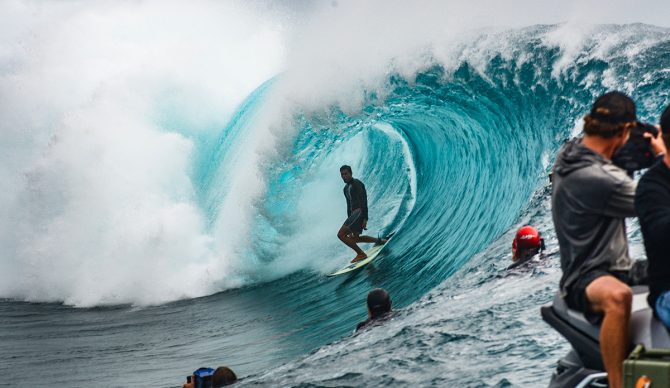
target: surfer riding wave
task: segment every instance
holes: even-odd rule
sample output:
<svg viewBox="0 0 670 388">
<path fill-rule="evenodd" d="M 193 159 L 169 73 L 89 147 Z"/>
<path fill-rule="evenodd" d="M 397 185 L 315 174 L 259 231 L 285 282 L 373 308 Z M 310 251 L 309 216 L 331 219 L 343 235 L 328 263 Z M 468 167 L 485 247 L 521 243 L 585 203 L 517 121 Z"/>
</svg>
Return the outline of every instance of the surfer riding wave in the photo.
<svg viewBox="0 0 670 388">
<path fill-rule="evenodd" d="M 357 255 L 351 262 L 354 263 L 367 258 L 366 253 L 356 244 L 361 242 L 368 243 L 385 244 L 387 240 L 382 238 L 378 238 L 362 235 L 363 230 L 366 230 L 368 218 L 367 195 L 365 186 L 360 180 L 353 178 L 351 166 L 343 165 L 340 169 L 341 176 L 346 185 L 343 189 L 347 204 L 347 218 L 338 232 L 337 236 L 342 242 L 355 251 Z"/>
</svg>

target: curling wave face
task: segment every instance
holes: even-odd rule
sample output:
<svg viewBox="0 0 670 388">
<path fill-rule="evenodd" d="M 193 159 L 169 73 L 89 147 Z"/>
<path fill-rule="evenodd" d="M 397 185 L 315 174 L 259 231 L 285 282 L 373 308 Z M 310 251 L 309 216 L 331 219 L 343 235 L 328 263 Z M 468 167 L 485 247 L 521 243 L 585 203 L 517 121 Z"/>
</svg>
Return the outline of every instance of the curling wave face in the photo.
<svg viewBox="0 0 670 388">
<path fill-rule="evenodd" d="M 665 74 L 670 66 L 670 33 L 665 29 L 638 25 L 630 26 L 601 26 L 577 50 L 549 45 L 565 31 L 556 26 L 531 28 L 503 35 L 514 48 L 513 53 L 496 52 L 476 66 L 467 61 L 448 71 L 440 65 L 419 73 L 412 84 L 392 77 L 389 83 L 392 93 L 380 104 L 371 104 L 353 122 L 372 121 L 359 131 L 374 139 L 376 126 L 386 125 L 407 140 L 417 185 L 410 213 L 396 227 L 400 236 L 389 244 L 388 255 L 378 265 L 378 270 L 361 276 L 373 280 L 359 288 L 361 281 L 342 282 L 357 292 L 361 311 L 365 293 L 371 286 L 384 286 L 401 308 L 421 297 L 382 330 L 376 330 L 351 338 L 344 338 L 294 362 L 255 377 L 255 381 L 279 385 L 297 381 L 306 383 L 378 386 L 394 385 L 497 386 L 547 384 L 556 357 L 563 354 L 568 346 L 558 334 L 549 332 L 539 317 L 539 306 L 552 300 L 560 275 L 557 243 L 552 228 L 547 174 L 555 152 L 565 140 L 579 133 L 581 118 L 596 96 L 610 89 L 624 90 L 636 99 L 640 119 L 655 122 L 660 111 L 670 102 L 670 82 Z M 536 267 L 502 275 L 509 261 L 509 245 L 515 228 L 528 222 L 540 227 L 549 243 L 548 257 Z M 629 225 L 630 253 L 638 258 L 644 254 L 638 225 L 634 222 Z M 390 169 L 379 177 L 371 173 L 366 182 L 371 187 L 383 186 Z M 383 159 L 375 159 L 364 164 L 383 165 Z M 330 307 L 341 311 L 337 298 Z M 335 372 L 324 375 L 323 364 Z M 328 318 L 324 322 L 346 323 Z"/>
</svg>

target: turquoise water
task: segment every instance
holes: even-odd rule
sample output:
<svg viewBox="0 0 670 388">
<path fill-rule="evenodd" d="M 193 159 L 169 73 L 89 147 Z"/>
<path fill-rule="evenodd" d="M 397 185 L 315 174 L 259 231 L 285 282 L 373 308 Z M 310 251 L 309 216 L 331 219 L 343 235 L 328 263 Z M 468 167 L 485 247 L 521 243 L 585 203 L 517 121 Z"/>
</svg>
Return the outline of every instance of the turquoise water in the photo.
<svg viewBox="0 0 670 388">
<path fill-rule="evenodd" d="M 636 100 L 641 118 L 653 121 L 670 99 L 670 30 L 642 25 L 601 26 L 566 63 L 566 53 L 544 38 L 559 26 L 537 26 L 497 33 L 499 52 L 483 44 L 484 35 L 464 45 L 458 65 L 449 67 L 436 62 L 409 77 L 392 72 L 385 76 L 383 91 L 366 91 L 360 110 L 350 111 L 332 104 L 315 109 L 296 107 L 260 137 L 253 129 L 263 125 L 284 79 L 282 73 L 262 84 L 244 100 L 226 126 L 207 129 L 193 136 L 193 162 L 188 175 L 193 185 L 193 205 L 202 211 L 205 228 L 219 244 L 232 234 L 242 232 L 248 242 L 235 248 L 246 265 L 234 286 L 226 284 L 222 293 L 147 306 L 140 303 L 98 303 L 79 309 L 15 294 L 0 302 L 0 373 L 11 381 L 20 378 L 32 385 L 48 382 L 78 386 L 175 385 L 198 366 L 230 365 L 247 385 L 270 386 L 529 386 L 547 383 L 555 360 L 565 352 L 568 346 L 540 320 L 539 307 L 552 298 L 560 273 L 548 202 L 549 190 L 547 175 L 557 148 L 577 131 L 574 127 L 596 96 L 611 88 L 626 91 Z M 338 167 L 349 163 L 368 189 L 371 234 L 397 233 L 375 262 L 355 274 L 330 279 L 324 275 L 348 261 L 350 254 L 334 237 L 346 215 Z M 511 238 L 517 226 L 534 223 L 546 236 L 549 254 L 540 262 L 507 274 Z M 399 315 L 383 327 L 351 337 L 355 324 L 365 318 L 364 300 L 369 289 L 383 286 L 391 295 Z M 263 190 L 253 193 L 252 210 L 246 223 L 230 222 L 232 192 L 257 179 L 266 183 Z M 258 146 L 274 136 L 278 137 L 260 169 L 246 170 Z M 179 115 L 164 108 L 158 115 L 162 127 L 180 129 Z M 632 253 L 642 255 L 639 228 L 630 223 Z M 37 367 L 40 373 L 24 375 L 21 371 Z"/>
</svg>

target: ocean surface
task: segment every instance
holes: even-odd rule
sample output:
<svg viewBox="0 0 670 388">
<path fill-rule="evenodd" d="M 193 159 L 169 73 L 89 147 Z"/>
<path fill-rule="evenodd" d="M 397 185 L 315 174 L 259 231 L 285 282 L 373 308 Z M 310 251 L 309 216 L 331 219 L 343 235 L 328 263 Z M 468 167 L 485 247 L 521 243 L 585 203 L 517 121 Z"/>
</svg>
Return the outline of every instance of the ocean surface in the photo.
<svg viewBox="0 0 670 388">
<path fill-rule="evenodd" d="M 551 222 L 549 171 L 560 144 L 579 133 L 581 119 L 596 96 L 614 88 L 629 93 L 638 103 L 638 116 L 653 123 L 670 99 L 670 29 L 641 24 L 597 25 L 584 30 L 567 24 L 474 30 L 453 39 L 358 63 L 358 69 L 341 68 L 337 58 L 357 53 L 330 47 L 332 56 L 301 52 L 290 58 L 318 57 L 307 66 L 253 67 L 255 76 L 239 80 L 249 68 L 227 68 L 221 58 L 210 68 L 174 53 L 216 51 L 216 44 L 182 48 L 172 35 L 167 49 L 149 53 L 162 61 L 155 69 L 144 67 L 143 43 L 161 45 L 148 38 L 131 51 L 128 68 L 112 66 L 135 40 L 109 33 L 110 50 L 100 51 L 82 44 L 79 49 L 39 45 L 52 31 L 45 21 L 36 37 L 23 39 L 0 62 L 3 132 L 1 176 L 6 183 L 0 207 L 0 386 L 181 386 L 187 374 L 201 366 L 229 365 L 241 378 L 240 386 L 366 386 L 513 387 L 546 385 L 558 358 L 567 353 L 568 344 L 542 321 L 538 310 L 554 296 L 560 275 L 557 243 Z M 370 235 L 396 234 L 377 260 L 360 271 L 331 279 L 326 276 L 354 256 L 335 236 L 346 215 L 339 165 L 349 164 L 368 189 Z M 509 272 L 511 241 L 517 227 L 534 224 L 546 237 L 547 254 Z M 387 324 L 352 336 L 356 324 L 366 318 L 365 297 L 376 286 L 389 291 L 396 314 Z M 76 23 L 55 44 L 82 38 L 77 28 L 98 22 L 95 15 L 71 16 Z M 644 257 L 639 227 L 633 219 L 628 225 L 632 256 Z M 273 48 L 272 31 L 257 36 L 252 26 L 243 38 Z M 87 64 L 83 69 L 55 66 L 59 58 Z M 235 53 L 247 59 L 269 59 L 241 49 Z M 123 22 L 138 30 L 140 23 L 122 12 Z M 196 36 L 216 24 L 204 22 Z M 117 31 L 103 22 L 102 31 Z"/>
</svg>

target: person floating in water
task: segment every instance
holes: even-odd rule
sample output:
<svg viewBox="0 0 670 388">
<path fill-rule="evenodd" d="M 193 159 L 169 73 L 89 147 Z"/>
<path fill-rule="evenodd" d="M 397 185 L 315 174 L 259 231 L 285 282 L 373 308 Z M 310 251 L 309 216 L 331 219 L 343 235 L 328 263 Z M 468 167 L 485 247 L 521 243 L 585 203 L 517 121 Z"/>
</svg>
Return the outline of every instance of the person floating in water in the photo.
<svg viewBox="0 0 670 388">
<path fill-rule="evenodd" d="M 364 259 L 367 257 L 366 253 L 356 244 L 360 242 L 382 244 L 386 243 L 386 239 L 378 238 L 367 236 L 361 236 L 362 231 L 366 230 L 368 218 L 367 193 L 364 185 L 360 180 L 353 178 L 351 166 L 343 165 L 340 169 L 340 173 L 343 180 L 346 185 L 343 189 L 347 204 L 347 218 L 338 232 L 337 236 L 342 242 L 355 251 L 357 255 L 351 262 L 354 263 Z"/>
<path fill-rule="evenodd" d="M 220 366 L 215 370 L 208 368 L 200 368 L 192 373 L 194 374 L 187 377 L 187 382 L 181 386 L 183 388 L 196 388 L 205 386 L 215 388 L 223 387 L 234 383 L 238 380 L 236 374 L 229 368 L 225 366 Z"/>
<path fill-rule="evenodd" d="M 354 333 L 367 327 L 376 322 L 383 322 L 391 316 L 392 306 L 391 298 L 387 291 L 381 288 L 376 288 L 369 292 L 367 299 L 368 319 L 358 324 L 354 332 Z"/>
<path fill-rule="evenodd" d="M 512 244 L 512 261 L 519 264 L 527 261 L 544 249 L 544 241 L 539 232 L 535 227 L 527 225 L 518 229 L 518 230 Z"/>
</svg>

